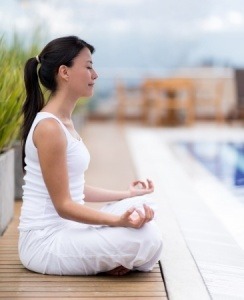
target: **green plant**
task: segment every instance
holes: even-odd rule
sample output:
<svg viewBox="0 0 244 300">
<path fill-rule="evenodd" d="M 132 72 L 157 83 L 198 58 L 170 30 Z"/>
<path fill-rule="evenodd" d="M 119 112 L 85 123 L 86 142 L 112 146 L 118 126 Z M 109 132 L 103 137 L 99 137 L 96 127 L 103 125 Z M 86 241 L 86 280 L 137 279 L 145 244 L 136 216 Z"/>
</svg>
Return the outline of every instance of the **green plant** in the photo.
<svg viewBox="0 0 244 300">
<path fill-rule="evenodd" d="M 18 58 L 18 53 L 9 50 L 3 40 L 1 38 L 0 45 L 0 108 L 0 152 L 2 152 L 10 147 L 12 143 L 16 137 L 18 133 L 20 124 L 20 112 L 23 99 L 23 89 L 21 77 L 21 71 L 20 62 Z"/>
<path fill-rule="evenodd" d="M 31 56 L 32 53 L 38 53 L 38 49 L 36 41 L 26 49 L 23 46 L 17 35 L 14 35 L 11 45 L 7 45 L 3 38 L 0 39 L 0 106 L 0 153 L 11 147 L 17 136 L 18 136 L 21 124 L 21 109 L 23 104 L 24 98 L 23 66 L 27 58 Z"/>
</svg>

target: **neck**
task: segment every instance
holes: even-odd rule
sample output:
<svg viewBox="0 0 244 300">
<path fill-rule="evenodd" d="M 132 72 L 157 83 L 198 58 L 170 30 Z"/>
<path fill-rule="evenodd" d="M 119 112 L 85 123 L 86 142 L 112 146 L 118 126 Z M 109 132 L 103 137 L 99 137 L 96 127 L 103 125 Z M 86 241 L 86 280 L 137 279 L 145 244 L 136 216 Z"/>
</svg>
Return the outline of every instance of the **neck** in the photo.
<svg viewBox="0 0 244 300">
<path fill-rule="evenodd" d="M 66 95 L 60 93 L 54 94 L 56 95 L 51 96 L 47 104 L 44 108 L 43 111 L 46 111 L 52 113 L 65 122 L 65 121 L 69 121 L 71 120 L 71 116 L 76 104 L 77 100 L 76 98 L 75 100 L 70 98 Z"/>
</svg>

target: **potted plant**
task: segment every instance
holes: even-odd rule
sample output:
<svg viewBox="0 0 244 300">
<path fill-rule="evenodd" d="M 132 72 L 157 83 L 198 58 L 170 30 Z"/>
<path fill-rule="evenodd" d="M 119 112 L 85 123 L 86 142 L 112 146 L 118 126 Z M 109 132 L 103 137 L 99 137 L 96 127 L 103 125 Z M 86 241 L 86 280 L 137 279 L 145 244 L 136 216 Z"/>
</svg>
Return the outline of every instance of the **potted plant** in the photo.
<svg viewBox="0 0 244 300">
<path fill-rule="evenodd" d="M 14 201 L 14 150 L 12 146 L 19 131 L 21 119 L 21 114 L 20 114 L 24 96 L 22 69 L 19 49 L 16 47 L 8 47 L 2 38 L 0 41 L 0 66 L 1 64 L 0 73 L 0 235 L 3 233 L 7 226 L 13 215 Z"/>
</svg>

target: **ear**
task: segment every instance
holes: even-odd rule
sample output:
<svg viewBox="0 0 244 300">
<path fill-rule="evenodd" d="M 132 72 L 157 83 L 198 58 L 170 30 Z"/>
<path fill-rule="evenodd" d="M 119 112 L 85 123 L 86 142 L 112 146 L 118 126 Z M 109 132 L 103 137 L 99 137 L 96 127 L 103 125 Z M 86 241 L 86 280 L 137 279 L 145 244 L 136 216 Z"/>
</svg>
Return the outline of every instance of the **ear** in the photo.
<svg viewBox="0 0 244 300">
<path fill-rule="evenodd" d="M 63 79 L 66 81 L 70 80 L 69 79 L 68 70 L 67 66 L 63 65 L 61 65 L 58 70 L 58 75 Z"/>
</svg>

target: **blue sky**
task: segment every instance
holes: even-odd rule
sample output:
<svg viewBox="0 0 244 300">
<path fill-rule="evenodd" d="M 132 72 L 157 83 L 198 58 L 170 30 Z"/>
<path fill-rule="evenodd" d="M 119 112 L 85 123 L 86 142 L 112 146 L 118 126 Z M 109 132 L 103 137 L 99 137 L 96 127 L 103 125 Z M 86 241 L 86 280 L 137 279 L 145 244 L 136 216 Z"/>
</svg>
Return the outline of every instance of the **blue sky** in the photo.
<svg viewBox="0 0 244 300">
<path fill-rule="evenodd" d="M 42 29 L 42 46 L 52 38 L 72 34 L 78 35 L 94 45 L 96 49 L 95 57 L 98 68 L 169 68 L 193 66 L 208 60 L 213 60 L 219 64 L 224 64 L 244 66 L 244 5 L 243 0 L 207 0 L 203 1 L 195 0 L 99 0 L 1 0 L 0 5 L 0 32 L 9 38 L 15 30 L 26 40 L 37 26 Z"/>
</svg>

